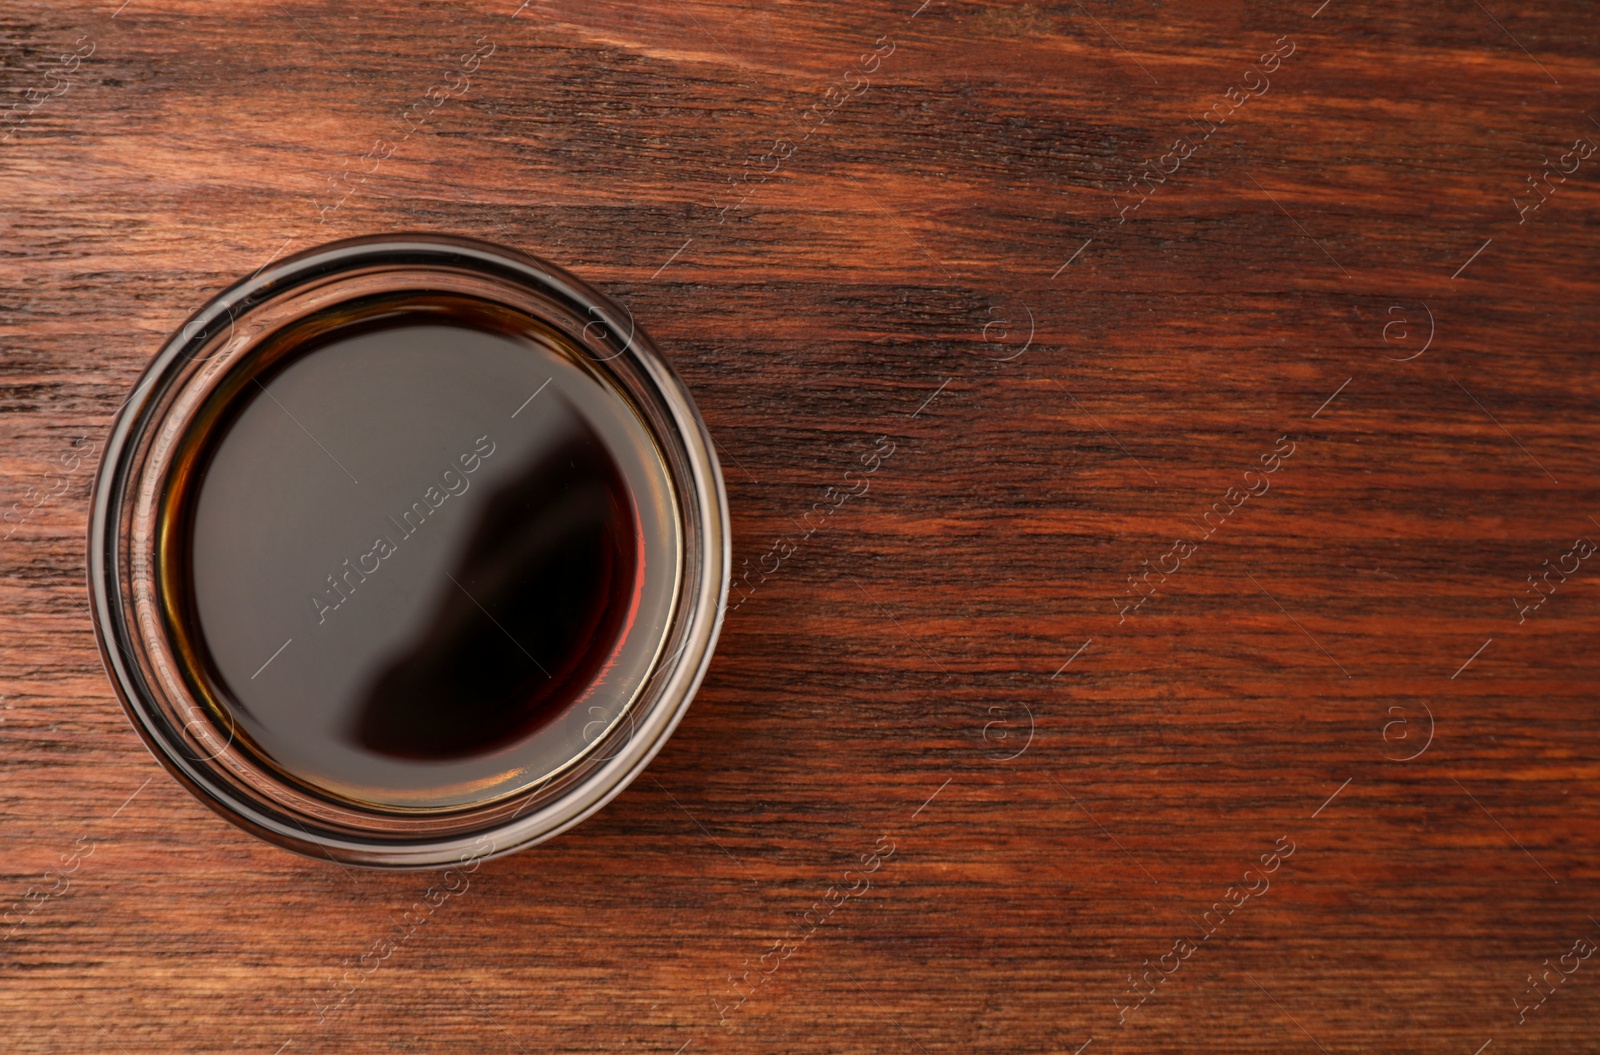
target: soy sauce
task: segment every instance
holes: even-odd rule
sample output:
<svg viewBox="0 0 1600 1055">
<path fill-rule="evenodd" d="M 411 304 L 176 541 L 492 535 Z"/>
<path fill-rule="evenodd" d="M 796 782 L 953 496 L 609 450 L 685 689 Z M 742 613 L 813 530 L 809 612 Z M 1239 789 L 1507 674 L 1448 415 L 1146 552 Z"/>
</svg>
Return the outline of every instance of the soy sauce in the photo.
<svg viewBox="0 0 1600 1055">
<path fill-rule="evenodd" d="M 555 328 L 469 297 L 411 293 L 339 306 L 269 338 L 212 398 L 208 421 L 167 495 L 171 527 L 164 574 L 171 630 L 219 724 L 277 770 L 320 794 L 379 805 L 434 809 L 513 790 L 557 770 L 620 717 L 658 653 L 679 568 L 670 483 L 650 431 L 624 393 Z"/>
</svg>

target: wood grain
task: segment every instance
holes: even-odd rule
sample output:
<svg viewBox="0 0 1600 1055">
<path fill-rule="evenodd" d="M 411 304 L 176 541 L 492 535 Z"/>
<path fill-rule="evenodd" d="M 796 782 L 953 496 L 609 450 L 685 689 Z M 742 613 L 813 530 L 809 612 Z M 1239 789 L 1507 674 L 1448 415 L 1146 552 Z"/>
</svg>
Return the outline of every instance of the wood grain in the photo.
<svg viewBox="0 0 1600 1055">
<path fill-rule="evenodd" d="M 0 903 L 17 902 L 0 944 L 1 1048 L 21 1052 L 1200 1052 L 1570 1052 L 1599 1050 L 1600 961 L 1577 960 L 1539 1005 L 1529 978 L 1600 931 L 1596 692 L 1600 565 L 1587 560 L 1519 623 L 1528 578 L 1600 531 L 1597 324 L 1600 156 L 1529 187 L 1581 139 L 1600 142 L 1600 37 L 1588 4 L 1088 0 L 1067 4 L 890 3 L 378 3 L 21 2 L 0 10 L 0 83 L 12 133 L 0 147 L 0 507 L 15 509 L 0 558 Z M 343 236 L 408 229 L 470 233 L 550 257 L 628 304 L 687 380 L 721 445 L 740 560 L 794 542 L 776 573 L 752 575 L 691 714 L 642 780 L 577 831 L 481 870 L 419 925 L 401 921 L 435 876 L 352 873 L 253 841 L 192 800 L 148 758 L 113 699 L 83 605 L 87 490 L 104 429 L 158 344 L 213 292 L 280 255 Z M 881 435 L 895 445 L 869 486 L 808 535 L 798 522 Z M 1206 539 L 1197 523 L 1283 436 L 1293 454 Z M 1160 563 L 1180 537 L 1195 548 L 1131 615 L 1129 577 Z M 484 42 L 494 45 L 461 94 L 427 95 Z M 1201 942 L 1203 913 L 1268 881 Z M 1206 138 L 1207 112 L 1236 85 L 1249 97 Z M 1135 210 L 1130 179 L 1180 161 Z M 360 182 L 361 156 L 380 138 L 396 149 Z M 410 927 L 392 956 L 360 964 L 378 940 Z M 1282 836 L 1294 853 L 1249 879 Z M 1293 42 L 1259 89 L 1261 55 Z M 886 838 L 868 889 L 855 877 Z"/>
</svg>

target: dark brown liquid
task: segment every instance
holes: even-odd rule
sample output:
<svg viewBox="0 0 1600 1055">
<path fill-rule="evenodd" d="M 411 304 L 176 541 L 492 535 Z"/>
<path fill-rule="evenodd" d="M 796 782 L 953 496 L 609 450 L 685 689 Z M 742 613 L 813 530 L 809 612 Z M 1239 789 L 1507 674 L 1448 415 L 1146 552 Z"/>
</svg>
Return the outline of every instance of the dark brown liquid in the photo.
<svg viewBox="0 0 1600 1055">
<path fill-rule="evenodd" d="M 507 794 L 559 769 L 621 716 L 655 659 L 672 607 L 679 557 L 672 495 L 658 451 L 632 406 L 577 350 L 539 324 L 461 297 L 414 296 L 344 308 L 263 343 L 253 368 L 218 396 L 211 425 L 174 489 L 168 585 L 174 628 L 222 725 L 286 775 L 327 795 L 388 806 L 440 808 Z"/>
</svg>

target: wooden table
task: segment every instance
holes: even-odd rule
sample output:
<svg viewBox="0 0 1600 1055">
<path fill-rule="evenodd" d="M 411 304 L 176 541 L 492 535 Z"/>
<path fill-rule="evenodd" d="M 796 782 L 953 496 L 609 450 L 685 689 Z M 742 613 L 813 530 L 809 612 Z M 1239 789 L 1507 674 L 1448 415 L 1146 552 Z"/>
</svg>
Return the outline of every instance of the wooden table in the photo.
<svg viewBox="0 0 1600 1055">
<path fill-rule="evenodd" d="M 0 149 L 0 484 L 9 536 L 0 546 L 0 880 L 11 909 L 0 946 L 0 1047 L 9 1052 L 1428 1052 L 1596 1052 L 1600 1001 L 1596 683 L 1600 561 L 1596 260 L 1600 212 L 1600 35 L 1589 4 L 1088 0 L 1051 6 L 873 0 L 848 4 L 376 3 L 20 2 L 0 10 L 9 137 Z M 694 390 L 724 457 L 742 585 L 697 704 L 649 772 L 604 812 L 555 842 L 485 866 L 437 909 L 411 909 L 436 875 L 352 873 L 259 843 L 208 812 L 152 762 L 113 699 L 84 608 L 88 486 L 110 418 L 161 341 L 212 293 L 279 256 L 341 237 L 405 229 L 468 233 L 548 256 L 630 305 Z"/>
</svg>

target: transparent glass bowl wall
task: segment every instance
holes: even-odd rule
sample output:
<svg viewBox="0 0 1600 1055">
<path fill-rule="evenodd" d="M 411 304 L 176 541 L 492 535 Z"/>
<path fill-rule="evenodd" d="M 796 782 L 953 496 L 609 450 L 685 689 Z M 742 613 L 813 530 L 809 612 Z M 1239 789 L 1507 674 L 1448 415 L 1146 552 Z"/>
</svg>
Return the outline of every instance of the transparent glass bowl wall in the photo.
<svg viewBox="0 0 1600 1055">
<path fill-rule="evenodd" d="M 166 343 L 116 418 L 96 482 L 90 521 L 89 578 L 96 632 L 109 675 L 133 724 L 159 760 L 200 799 L 236 824 L 291 850 L 363 866 L 424 868 L 512 852 L 565 831 L 602 807 L 642 771 L 681 719 L 705 672 L 717 637 L 728 588 L 730 560 L 725 489 L 709 435 L 690 395 L 627 312 L 573 276 L 528 255 L 474 240 L 428 235 L 398 235 L 332 243 L 275 264 L 215 297 Z M 674 488 L 682 547 L 677 597 L 660 656 L 628 708 L 562 768 L 511 796 L 445 811 L 379 810 L 317 795 L 258 762 L 191 692 L 165 623 L 159 584 L 159 511 L 175 454 L 207 397 L 263 338 L 297 320 L 354 298 L 405 291 L 458 293 L 503 304 L 551 325 L 568 337 L 634 408 L 653 435 Z"/>
</svg>

